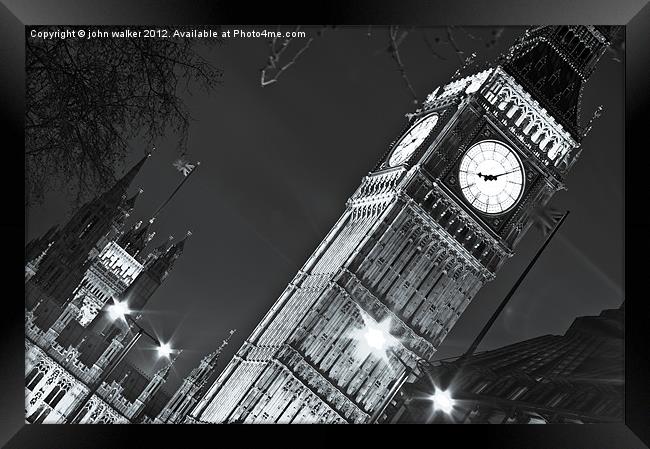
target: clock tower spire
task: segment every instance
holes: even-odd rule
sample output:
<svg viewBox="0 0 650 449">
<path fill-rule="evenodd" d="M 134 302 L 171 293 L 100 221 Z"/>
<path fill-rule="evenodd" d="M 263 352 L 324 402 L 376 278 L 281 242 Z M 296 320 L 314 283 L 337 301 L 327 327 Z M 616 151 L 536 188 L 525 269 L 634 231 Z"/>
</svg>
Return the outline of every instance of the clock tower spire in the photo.
<svg viewBox="0 0 650 449">
<path fill-rule="evenodd" d="M 510 50 L 504 57 L 503 67 L 523 88 L 539 101 L 574 138 L 579 139 L 582 133 L 579 121 L 580 100 L 584 86 L 608 46 L 620 31 L 619 27 L 595 26 L 541 26 L 528 31 Z"/>
</svg>

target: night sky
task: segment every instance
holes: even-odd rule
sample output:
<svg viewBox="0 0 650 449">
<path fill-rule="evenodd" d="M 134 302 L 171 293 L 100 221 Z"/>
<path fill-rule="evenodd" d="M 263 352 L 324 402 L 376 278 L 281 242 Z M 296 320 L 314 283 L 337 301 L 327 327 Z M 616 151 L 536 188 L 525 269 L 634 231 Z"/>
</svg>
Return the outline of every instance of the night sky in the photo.
<svg viewBox="0 0 650 449">
<path fill-rule="evenodd" d="M 269 53 L 266 38 L 228 39 L 222 45 L 207 51 L 206 56 L 224 72 L 223 84 L 209 95 L 197 90 L 186 101 L 194 118 L 189 135 L 189 158 L 201 160 L 201 166 L 156 220 L 153 247 L 171 234 L 180 239 L 189 228 L 193 233 L 172 273 L 148 303 L 143 324 L 176 348 L 184 348 L 166 388 L 172 391 L 203 355 L 214 350 L 232 327 L 238 330 L 220 363 L 222 369 L 342 213 L 346 201 L 405 125 L 405 114 L 417 108 L 388 51 L 388 28 L 364 27 L 329 28 L 276 83 L 261 88 L 259 75 Z M 605 54 L 588 84 L 582 101 L 582 123 L 586 122 L 600 103 L 605 110 L 583 143 L 584 151 L 566 180 L 568 190 L 557 194 L 551 203 L 554 208 L 571 210 L 567 221 L 478 349 L 490 349 L 540 335 L 564 333 L 574 318 L 619 306 L 623 298 L 624 65 Z M 541 244 L 542 236 L 533 228 L 495 279 L 480 291 L 441 346 L 437 357 L 456 356 L 465 350 Z M 420 103 L 439 85 L 446 83 L 459 66 L 459 59 L 449 44 L 434 41 L 445 36 L 444 28 L 414 29 L 400 47 L 401 56 Z M 171 133 L 156 143 L 157 149 L 131 187 L 144 189 L 130 222 L 147 219 L 183 178 L 171 165 L 179 156 L 176 136 Z M 523 33 L 523 28 L 506 28 L 495 46 L 487 47 L 493 28 L 467 28 L 473 37 L 456 30 L 458 45 L 468 54 L 476 50 L 479 61 L 493 59 Z M 43 204 L 30 210 L 29 239 L 42 234 L 53 224 L 65 221 L 71 214 L 70 201 L 54 191 Z M 134 164 L 147 148 L 133 141 L 134 151 L 121 170 Z M 136 350 L 132 356 L 141 366 L 154 357 L 151 351 Z M 423 30 L 442 58 L 433 55 L 422 36 Z M 310 36 L 318 29 L 305 28 Z M 142 349 L 153 344 L 143 340 Z"/>
</svg>

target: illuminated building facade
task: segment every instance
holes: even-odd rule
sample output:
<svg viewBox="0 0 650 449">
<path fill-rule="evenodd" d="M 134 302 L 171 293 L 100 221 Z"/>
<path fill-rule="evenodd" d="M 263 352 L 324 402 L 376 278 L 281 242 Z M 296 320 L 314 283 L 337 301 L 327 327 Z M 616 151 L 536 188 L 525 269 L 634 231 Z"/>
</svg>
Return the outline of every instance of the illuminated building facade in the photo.
<svg viewBox="0 0 650 449">
<path fill-rule="evenodd" d="M 555 192 L 564 188 L 564 179 L 580 155 L 580 143 L 586 131 L 579 126 L 579 106 L 583 87 L 614 35 L 613 27 L 573 26 L 544 26 L 529 30 L 498 62 L 471 74 L 460 74 L 430 94 L 372 172 L 364 177 L 340 218 L 185 421 L 197 423 L 372 423 L 420 360 L 432 360 L 437 348 L 482 286 L 493 278 L 533 222 L 534 211 L 547 204 Z M 376 334 L 387 328 L 389 337 L 359 339 L 360 329 L 371 326 Z M 391 339 L 391 350 L 381 357 L 375 349 L 380 339 Z"/>
<path fill-rule="evenodd" d="M 140 311 L 167 276 L 182 253 L 186 239 L 174 243 L 167 241 L 143 257 L 145 248 L 153 236 L 148 227 L 139 223 L 124 233 L 126 220 L 134 209 L 137 194 L 127 199 L 127 190 L 149 155 L 147 155 L 122 177 L 111 189 L 81 207 L 63 227 L 51 229 L 43 236 L 32 241 L 26 246 L 25 395 L 25 416 L 28 423 L 60 423 L 69 422 L 102 423 L 152 422 L 172 396 L 162 388 L 174 360 L 166 362 L 153 376 L 148 376 L 120 355 L 136 336 L 136 324 L 111 320 L 106 311 L 116 301 L 122 301 L 134 312 Z M 70 416 L 84 402 L 83 410 Z"/>
</svg>

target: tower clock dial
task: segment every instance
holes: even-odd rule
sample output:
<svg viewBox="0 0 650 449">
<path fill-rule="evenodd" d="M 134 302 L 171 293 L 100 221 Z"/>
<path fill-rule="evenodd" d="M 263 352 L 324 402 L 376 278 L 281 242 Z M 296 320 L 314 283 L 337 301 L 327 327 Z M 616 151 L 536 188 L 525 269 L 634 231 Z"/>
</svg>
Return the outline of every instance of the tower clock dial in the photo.
<svg viewBox="0 0 650 449">
<path fill-rule="evenodd" d="M 393 167 L 401 164 L 409 158 L 413 153 L 423 142 L 435 126 L 438 120 L 438 114 L 432 114 L 418 121 L 401 139 L 394 149 L 389 161 L 389 165 Z"/>
<path fill-rule="evenodd" d="M 504 144 L 493 140 L 486 140 L 474 144 L 462 157 L 459 170 L 459 185 L 464 196 L 471 206 L 484 213 L 491 214 L 500 214 L 510 209 L 518 200 L 523 189 L 524 177 L 524 171 L 521 161 L 514 151 Z"/>
</svg>

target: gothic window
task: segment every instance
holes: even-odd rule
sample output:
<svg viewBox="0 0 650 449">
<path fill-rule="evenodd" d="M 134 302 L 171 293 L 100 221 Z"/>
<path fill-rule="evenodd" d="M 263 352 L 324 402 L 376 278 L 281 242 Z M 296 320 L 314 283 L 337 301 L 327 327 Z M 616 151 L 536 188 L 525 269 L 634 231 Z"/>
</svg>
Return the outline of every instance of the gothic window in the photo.
<svg viewBox="0 0 650 449">
<path fill-rule="evenodd" d="M 28 421 L 34 423 L 34 424 L 38 424 L 42 423 L 49 414 L 51 410 L 51 409 L 43 404 L 41 404 L 37 410 L 31 415 L 27 418 Z"/>
<path fill-rule="evenodd" d="M 97 419 L 100 414 L 103 413 L 104 409 L 105 408 L 103 404 L 100 403 L 94 410 L 91 415 L 89 421 L 90 423 L 96 422 Z"/>
<path fill-rule="evenodd" d="M 552 97 L 551 101 L 553 104 L 557 104 L 561 101 L 562 97 L 562 92 L 558 92 Z"/>
<path fill-rule="evenodd" d="M 559 78 L 560 68 L 556 69 L 549 79 L 549 83 L 552 85 L 554 85 L 558 80 Z"/>
<path fill-rule="evenodd" d="M 66 394 L 70 388 L 70 384 L 68 382 L 61 380 L 50 392 L 44 401 L 54 409 L 60 401 Z"/>
<path fill-rule="evenodd" d="M 532 68 L 532 61 L 530 62 L 524 66 L 521 72 L 523 75 L 527 75 L 530 71 Z"/>
<path fill-rule="evenodd" d="M 569 28 L 566 26 L 562 26 L 564 27 L 561 27 L 558 33 L 558 39 L 560 39 L 562 41 L 566 41 L 569 33 Z"/>
<path fill-rule="evenodd" d="M 47 364 L 43 361 L 40 361 L 31 371 L 26 378 L 26 385 L 27 389 L 32 390 L 41 381 L 48 370 Z"/>
<path fill-rule="evenodd" d="M 547 406 L 548 405 L 550 407 L 555 407 L 567 396 L 566 393 L 560 393 L 556 395 L 548 402 Z"/>
<path fill-rule="evenodd" d="M 500 110 L 504 110 L 512 97 L 512 93 L 509 89 L 503 88 L 497 96 L 495 103 L 497 104 L 497 108 Z"/>
<path fill-rule="evenodd" d="M 41 381 L 44 376 L 44 372 L 36 370 L 32 370 L 32 373 L 30 373 L 30 377 L 28 377 L 26 381 L 26 385 L 27 389 L 31 390 Z"/>
<path fill-rule="evenodd" d="M 100 418 L 98 422 L 101 424 L 113 424 L 115 421 L 114 417 L 106 413 Z"/>
<path fill-rule="evenodd" d="M 74 424 L 82 423 L 80 422 L 85 418 L 93 404 L 89 402 L 84 407 L 81 411 L 73 421 Z"/>
<path fill-rule="evenodd" d="M 565 96 L 571 93 L 574 89 L 574 83 L 570 83 L 572 84 L 567 85 L 562 92 L 562 96 Z"/>
<path fill-rule="evenodd" d="M 516 400 L 522 396 L 528 389 L 528 387 L 524 386 L 519 386 L 521 387 L 516 387 L 508 396 L 509 401 L 510 400 Z"/>
</svg>

